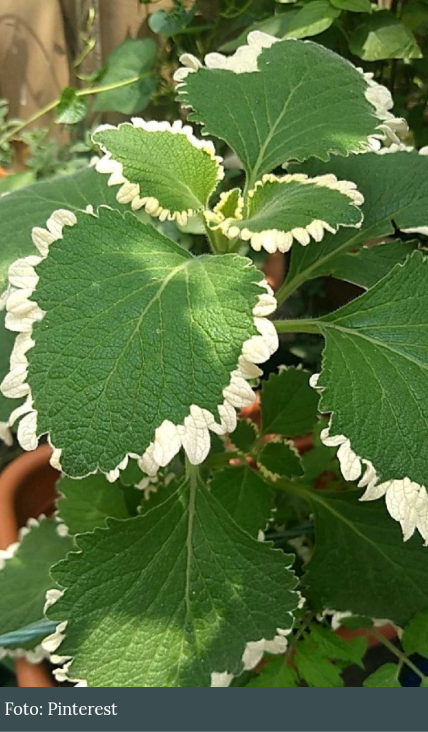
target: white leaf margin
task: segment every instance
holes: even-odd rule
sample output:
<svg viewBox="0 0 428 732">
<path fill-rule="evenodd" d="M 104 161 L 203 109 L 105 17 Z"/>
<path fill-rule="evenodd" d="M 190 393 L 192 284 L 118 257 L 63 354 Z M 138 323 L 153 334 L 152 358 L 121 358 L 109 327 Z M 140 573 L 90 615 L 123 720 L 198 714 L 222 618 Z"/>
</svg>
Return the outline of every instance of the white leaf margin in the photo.
<svg viewBox="0 0 428 732">
<path fill-rule="evenodd" d="M 390 111 L 393 107 L 392 97 L 388 89 L 374 81 L 373 73 L 365 73 L 362 68 L 357 68 L 366 81 L 367 87 L 365 94 L 366 100 L 371 104 L 380 123 L 377 127 L 378 131 L 353 152 L 361 152 L 361 149 L 376 150 L 380 148 L 382 140 L 386 145 L 393 143 L 399 144 L 400 138 L 408 133 L 408 126 L 404 118 L 396 118 Z M 291 38 L 279 39 L 264 32 L 255 30 L 249 33 L 247 37 L 247 44 L 238 48 L 234 54 L 228 56 L 218 53 L 211 53 L 205 56 L 204 61 L 205 69 L 222 69 L 231 71 L 237 74 L 258 72 L 258 57 L 264 49 L 268 49 L 275 43 L 299 42 L 304 43 L 314 43 L 310 40 L 303 40 Z M 204 66 L 196 57 L 191 54 L 186 53 L 179 57 L 182 65 L 174 74 L 173 78 L 177 83 L 178 92 L 185 85 L 187 76 L 191 73 L 195 73 Z"/>
<path fill-rule="evenodd" d="M 130 204 L 132 210 L 136 211 L 144 207 L 146 213 L 163 221 L 168 220 L 175 221 L 182 226 L 186 226 L 188 219 L 197 212 L 193 209 L 174 211 L 163 207 L 157 198 L 150 196 L 140 196 L 140 186 L 126 178 L 123 173 L 123 165 L 115 159 L 105 146 L 98 141 L 94 141 L 104 154 L 95 165 L 97 172 L 110 175 L 108 182 L 109 186 L 121 184 L 121 188 L 117 191 L 116 200 L 122 204 Z M 224 177 L 223 159 L 217 155 L 213 143 L 206 140 L 199 140 L 193 133 L 191 125 L 183 125 L 179 119 L 172 124 L 167 122 L 147 121 L 134 117 L 129 121 L 116 126 L 105 124 L 98 127 L 93 134 L 107 130 L 118 130 L 123 126 L 131 126 L 149 133 L 164 132 L 174 135 L 181 135 L 187 138 L 191 145 L 207 154 L 216 165 L 217 175 L 216 182 L 221 181 Z"/>
<path fill-rule="evenodd" d="M 65 682 L 74 683 L 76 687 L 88 687 L 87 680 L 69 677 L 69 670 L 73 660 L 73 656 L 63 656 L 56 653 L 65 638 L 68 620 L 58 624 L 54 633 L 48 636 L 42 641 L 41 648 L 53 664 L 60 666 L 52 671 L 56 680 L 61 683 Z M 293 613 L 287 612 L 292 621 L 290 628 L 285 629 L 277 628 L 275 636 L 271 639 L 263 638 L 257 641 L 251 641 L 246 644 L 242 657 L 243 671 L 253 669 L 262 659 L 265 652 L 275 655 L 285 654 L 288 644 L 287 638 L 293 631 Z M 227 671 L 211 673 L 211 688 L 228 687 L 235 676 Z M 56 589 L 47 590 L 44 613 L 62 597 L 65 591 Z M 305 604 L 305 599 L 298 590 L 293 590 L 298 598 L 298 609 L 302 609 Z"/>
<path fill-rule="evenodd" d="M 9 426 L 8 422 L 0 421 L 0 442 L 6 443 L 4 444 L 9 447 L 13 445 L 13 436 Z M 7 299 L 9 295 L 9 287 L 0 295 L 0 312 L 5 309 Z"/>
<path fill-rule="evenodd" d="M 113 482 L 127 466 L 130 457 L 136 459 L 142 471 L 151 476 L 155 475 L 160 467 L 165 467 L 183 447 L 191 463 L 197 465 L 204 461 L 210 451 L 210 431 L 220 435 L 233 432 L 237 423 L 236 409 L 251 405 L 255 399 L 255 393 L 247 382 L 263 374 L 257 364 L 267 361 L 279 346 L 278 334 L 272 322 L 266 318 L 277 308 L 277 302 L 268 283 L 263 279 L 256 282 L 262 291 L 252 311 L 254 325 L 259 333 L 244 341 L 236 370 L 231 373 L 230 382 L 223 390 L 223 402 L 217 406 L 219 423 L 211 412 L 193 403 L 183 424 L 176 425 L 167 419 L 155 429 L 155 438 L 142 455 L 127 453 L 119 464 L 106 474 L 107 479 Z M 33 324 L 42 320 L 45 314 L 35 301 L 31 300 L 39 278 L 34 268 L 48 256 L 50 245 L 62 238 L 63 226 L 74 226 L 77 222 L 76 214 L 61 208 L 48 218 L 46 230 L 37 226 L 32 232 L 32 239 L 41 256 L 30 256 L 16 261 L 9 268 L 10 289 L 6 304 L 7 313 L 5 323 L 7 328 L 18 333 L 11 355 L 10 368 L 0 387 L 3 394 L 9 398 L 26 397 L 26 401 L 12 412 L 9 422 L 9 428 L 20 418 L 16 436 L 23 450 L 32 451 L 38 446 L 37 423 L 37 412 L 34 408 L 30 386 L 27 382 L 28 370 L 27 352 L 35 345 L 32 336 Z M 53 450 L 50 462 L 55 469 L 61 470 L 61 448 L 54 447 L 48 434 L 48 440 Z M 95 215 L 88 206 L 87 215 Z M 249 259 L 247 266 L 253 266 Z"/>
<path fill-rule="evenodd" d="M 248 227 L 242 228 L 236 226 L 236 222 L 229 218 L 217 225 L 230 240 L 238 237 L 245 241 L 250 241 L 251 246 L 255 251 L 259 251 L 263 248 L 269 253 L 281 252 L 285 253 L 289 251 L 294 240 L 303 246 L 307 246 L 312 239 L 317 243 L 322 241 L 326 230 L 334 235 L 340 227 L 360 228 L 363 220 L 362 213 L 360 223 L 353 225 L 339 224 L 335 227 L 322 220 L 315 219 L 305 227 L 297 227 L 287 231 L 279 229 L 272 229 L 256 232 L 251 230 L 251 214 L 248 216 Z M 356 208 L 364 204 L 364 196 L 356 189 L 356 184 L 350 181 L 340 180 L 333 174 L 327 174 L 311 178 L 305 174 L 289 174 L 281 177 L 271 174 L 265 174 L 248 193 L 249 200 L 253 198 L 259 189 L 267 183 L 277 183 L 282 186 L 295 182 L 304 185 L 324 188 L 337 191 L 350 199 L 350 205 Z M 239 220 L 243 219 L 242 213 L 240 213 Z"/>
<path fill-rule="evenodd" d="M 36 518 L 30 517 L 24 526 L 19 529 L 17 540 L 11 544 L 5 549 L 0 551 L 0 572 L 6 567 L 8 561 L 14 557 L 21 546 L 24 538 L 35 528 L 39 526 L 42 521 L 48 520 L 45 514 L 41 514 Z M 37 664 L 45 660 L 50 660 L 51 656 L 50 652 L 43 646 L 44 641 L 31 650 L 19 648 L 13 649 L 6 647 L 0 647 L 0 660 L 5 657 L 14 659 L 25 658 L 30 664 Z M 57 526 L 57 532 L 60 537 L 62 534 Z M 57 593 L 57 590 L 49 590 L 49 592 Z"/>
<path fill-rule="evenodd" d="M 329 426 L 321 431 L 321 440 L 327 447 L 338 447 L 337 455 L 344 480 L 351 482 L 358 481 L 358 487 L 367 489 L 360 498 L 361 501 L 370 501 L 385 497 L 386 506 L 391 517 L 400 523 L 404 541 L 410 539 L 417 530 L 422 537 L 426 546 L 428 546 L 428 495 L 426 487 L 415 482 L 407 477 L 403 479 L 393 479 L 381 482 L 371 461 L 357 455 L 352 448 L 350 439 L 343 435 L 330 435 L 331 417 Z M 317 385 L 320 374 L 314 374 L 310 379 L 309 384 L 318 391 L 322 392 L 324 388 Z"/>
</svg>

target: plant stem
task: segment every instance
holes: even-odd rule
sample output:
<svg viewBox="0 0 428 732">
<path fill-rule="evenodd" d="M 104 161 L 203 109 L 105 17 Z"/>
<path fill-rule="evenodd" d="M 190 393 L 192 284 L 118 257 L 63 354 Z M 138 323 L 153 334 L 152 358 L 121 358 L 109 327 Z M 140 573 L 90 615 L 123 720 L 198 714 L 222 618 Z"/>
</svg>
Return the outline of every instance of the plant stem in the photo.
<svg viewBox="0 0 428 732">
<path fill-rule="evenodd" d="M 15 136 L 32 123 L 57 107 L 61 100 L 61 96 L 60 96 L 31 116 L 26 120 L 13 128 L 0 139 L 0 146 Z M 97 87 L 93 87 L 88 89 L 76 90 L 76 96 L 80 97 L 98 94 L 104 92 L 115 90 L 135 83 L 143 77 L 141 76 L 134 76 L 129 79 L 112 84 L 102 85 Z"/>
<path fill-rule="evenodd" d="M 274 320 L 273 323 L 278 333 L 308 333 L 321 334 L 321 329 L 319 323 L 315 320 L 309 319 L 299 319 L 295 320 Z"/>
<path fill-rule="evenodd" d="M 381 643 L 393 654 L 398 658 L 401 663 L 406 665 L 424 682 L 428 677 L 419 669 L 407 656 L 407 655 L 398 648 L 388 639 L 383 636 L 376 628 L 372 628 L 370 632 L 375 636 L 377 640 Z"/>
</svg>

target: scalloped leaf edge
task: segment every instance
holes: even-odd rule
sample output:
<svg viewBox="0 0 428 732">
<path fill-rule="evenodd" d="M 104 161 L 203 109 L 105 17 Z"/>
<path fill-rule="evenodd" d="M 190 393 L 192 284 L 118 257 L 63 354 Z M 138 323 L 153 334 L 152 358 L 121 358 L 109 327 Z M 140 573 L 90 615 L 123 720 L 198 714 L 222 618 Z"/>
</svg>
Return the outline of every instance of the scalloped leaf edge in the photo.
<svg viewBox="0 0 428 732">
<path fill-rule="evenodd" d="M 97 172 L 110 175 L 108 182 L 108 186 L 121 185 L 115 199 L 121 204 L 130 204 L 132 210 L 136 211 L 144 207 L 146 213 L 163 221 L 168 220 L 172 221 L 176 220 L 179 225 L 186 226 L 188 219 L 197 212 L 193 209 L 189 209 L 174 212 L 162 206 L 157 198 L 149 196 L 140 197 L 140 186 L 126 178 L 123 173 L 123 165 L 114 159 L 112 155 L 103 144 L 93 141 L 103 151 L 104 155 L 95 165 Z M 217 183 L 223 179 L 225 174 L 222 163 L 223 159 L 217 155 L 213 143 L 206 140 L 199 140 L 193 133 L 191 125 L 183 125 L 180 119 L 171 124 L 165 121 L 160 122 L 154 121 L 147 122 L 141 118 L 133 117 L 130 122 L 126 122 L 116 126 L 105 124 L 98 127 L 93 134 L 106 130 L 117 130 L 126 125 L 149 132 L 168 132 L 174 135 L 181 135 L 186 137 L 192 146 L 206 153 L 217 166 Z"/>
<path fill-rule="evenodd" d="M 193 404 L 183 424 L 177 425 L 166 419 L 155 429 L 155 438 L 142 455 L 127 453 L 119 464 L 106 474 L 107 479 L 112 482 L 118 479 L 121 470 L 125 469 L 130 457 L 137 459 L 140 467 L 147 475 L 154 476 L 160 467 L 166 466 L 183 446 L 191 464 L 197 465 L 204 461 L 210 450 L 210 430 L 219 435 L 232 432 L 236 426 L 237 418 L 235 410 L 254 403 L 255 395 L 248 381 L 261 375 L 263 371 L 256 365 L 267 361 L 279 346 L 278 334 L 272 322 L 266 318 L 277 308 L 277 302 L 267 281 L 263 279 L 256 282 L 264 292 L 259 295 L 258 301 L 252 310 L 255 326 L 259 334 L 248 339 L 243 343 L 236 370 L 231 373 L 230 382 L 223 390 L 224 402 L 217 407 L 220 424 L 212 413 Z M 18 441 L 24 450 L 34 450 L 38 446 L 37 423 L 37 412 L 34 408 L 30 386 L 27 382 L 28 368 L 27 352 L 35 345 L 32 336 L 33 323 L 42 320 L 45 314 L 31 297 L 39 279 L 34 267 L 48 256 L 50 246 L 62 237 L 63 226 L 74 226 L 78 222 L 75 213 L 59 208 L 48 220 L 46 229 L 35 227 L 32 233 L 33 242 L 40 252 L 40 256 L 31 256 L 15 261 L 9 269 L 10 292 L 6 302 L 6 327 L 18 333 L 11 355 L 9 372 L 3 380 L 0 391 L 9 398 L 26 397 L 26 401 L 12 412 L 9 422 L 10 427 L 20 418 L 17 433 Z M 48 441 L 54 451 L 50 461 L 54 468 L 61 470 L 61 449 L 54 446 L 48 433 Z M 88 210 L 86 215 L 96 215 Z"/>
<path fill-rule="evenodd" d="M 360 147 L 352 152 L 360 152 L 364 150 L 379 150 L 381 140 L 387 144 L 394 143 L 399 144 L 401 136 L 407 134 L 408 128 L 405 118 L 396 118 L 390 111 L 393 106 L 392 96 L 387 88 L 375 82 L 371 72 L 366 73 L 363 69 L 355 67 L 363 76 L 367 85 L 365 95 L 366 99 L 375 110 L 375 115 L 381 121 L 377 127 L 379 131 L 368 137 L 367 141 L 361 143 Z M 230 57 L 219 53 L 211 53 L 205 56 L 204 61 L 205 69 L 222 69 L 231 71 L 237 74 L 258 72 L 258 57 L 264 50 L 269 48 L 276 43 L 284 43 L 297 40 L 293 38 L 279 39 L 264 32 L 255 30 L 250 32 L 247 37 L 247 44 L 240 47 Z M 187 76 L 191 73 L 195 73 L 204 66 L 196 57 L 191 54 L 186 53 L 180 56 L 181 67 L 175 72 L 173 77 L 177 84 L 178 91 L 185 86 Z M 313 40 L 299 40 L 302 43 L 313 43 Z"/>
<path fill-rule="evenodd" d="M 358 224 L 352 225 L 341 224 L 335 227 L 322 220 L 314 220 L 304 228 L 298 227 L 288 231 L 277 229 L 272 229 L 255 232 L 251 230 L 250 226 L 240 229 L 232 219 L 228 219 L 218 225 L 226 236 L 231 239 L 238 237 L 245 241 L 250 241 L 251 247 L 256 251 L 260 251 L 262 247 L 269 253 L 279 252 L 286 253 L 291 247 L 294 240 L 303 246 L 307 246 L 312 238 L 317 243 L 322 240 L 326 231 L 335 234 L 340 226 L 355 228 L 361 228 L 363 217 L 361 212 L 361 220 Z M 350 199 L 351 205 L 356 208 L 364 204 L 364 198 L 352 181 L 338 180 L 334 174 L 328 174 L 311 178 L 305 174 L 289 174 L 281 177 L 271 174 L 265 174 L 248 193 L 249 199 L 253 198 L 258 188 L 262 187 L 266 183 L 277 183 L 286 185 L 292 182 L 298 182 L 304 185 L 313 185 L 338 191 Z"/>
<path fill-rule="evenodd" d="M 345 480 L 351 482 L 358 481 L 357 486 L 366 490 L 360 498 L 361 501 L 370 501 L 385 497 L 386 506 L 391 517 L 400 523 L 404 541 L 410 539 L 417 530 L 422 537 L 426 546 L 428 546 L 428 495 L 426 487 L 418 484 L 407 477 L 400 479 L 391 479 L 382 483 L 371 461 L 357 455 L 352 448 L 350 439 L 343 435 L 330 435 L 332 417 L 331 415 L 329 426 L 321 431 L 321 440 L 327 447 L 338 447 L 337 456 L 342 474 Z M 313 374 L 309 382 L 311 386 L 319 392 L 323 392 L 323 387 L 318 387 L 317 383 L 320 374 Z"/>
</svg>

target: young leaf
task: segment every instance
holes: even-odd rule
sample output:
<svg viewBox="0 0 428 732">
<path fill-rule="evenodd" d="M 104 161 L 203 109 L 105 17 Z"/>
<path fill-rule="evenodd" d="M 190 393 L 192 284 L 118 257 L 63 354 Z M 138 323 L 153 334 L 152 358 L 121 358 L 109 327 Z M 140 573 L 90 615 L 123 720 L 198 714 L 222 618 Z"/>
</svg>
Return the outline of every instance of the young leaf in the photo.
<svg viewBox="0 0 428 732">
<path fill-rule="evenodd" d="M 263 382 L 261 402 L 262 420 L 262 435 L 279 434 L 289 438 L 303 435 L 313 429 L 317 414 L 317 398 L 309 384 L 309 374 L 305 371 L 293 368 L 284 368 L 277 374 L 271 374 L 268 380 Z"/>
<path fill-rule="evenodd" d="M 18 190 L 0 198 L 0 239 L 2 243 L 0 250 L 0 295 L 6 287 L 8 266 L 19 257 L 24 257 L 35 253 L 31 238 L 31 232 L 34 227 L 44 226 L 47 219 L 55 208 L 65 207 L 73 211 L 84 210 L 90 203 L 95 207 L 105 204 L 118 208 L 123 208 L 115 202 L 117 187 L 109 188 L 104 177 L 97 174 L 94 168 L 90 167 L 67 176 L 36 183 L 23 189 Z"/>
<path fill-rule="evenodd" d="M 211 142 L 198 140 L 192 133 L 191 128 L 176 121 L 172 126 L 165 122 L 146 122 L 141 119 L 133 119 L 131 123 L 125 123 L 118 126 L 104 125 L 94 133 L 93 138 L 105 154 L 96 166 L 99 173 L 110 173 L 109 184 L 122 183 L 116 198 L 121 203 L 130 203 L 134 211 L 145 205 L 146 212 L 162 219 L 174 219 L 185 225 L 189 216 L 205 208 L 212 193 L 224 172 Z"/>
<path fill-rule="evenodd" d="M 294 576 L 288 567 L 289 557 L 253 539 L 236 525 L 204 486 L 191 480 L 167 501 L 144 516 L 124 521 L 110 521 L 108 529 L 81 536 L 77 539 L 81 552 L 72 555 L 53 570 L 56 580 L 66 589 L 65 594 L 47 611 L 51 620 L 68 621 L 66 635 L 59 652 L 74 659 L 68 672 L 70 677 L 85 679 L 89 686 L 201 687 L 210 685 L 211 672 L 239 673 L 242 669 L 241 659 L 247 642 L 276 636 L 277 628 L 290 628 L 297 599 Z"/>
<path fill-rule="evenodd" d="M 36 243 L 53 241 L 48 256 L 31 271 L 31 283 L 38 282 L 32 299 L 24 309 L 21 298 L 30 296 L 26 288 L 8 299 L 8 326 L 20 332 L 14 347 L 13 368 L 2 384 L 3 392 L 8 396 L 24 394 L 26 362 L 32 401 L 18 428 L 18 437 L 25 448 L 34 449 L 38 435 L 48 433 L 55 448 L 54 461 L 68 475 L 79 478 L 98 470 L 116 480 L 128 457 L 142 457 L 140 465 L 146 473 L 155 474 L 159 466 L 166 466 L 183 445 L 192 463 L 202 463 L 210 448 L 209 429 L 218 434 L 232 431 L 236 425 L 235 407 L 249 405 L 255 396 L 246 380 L 262 373 L 254 364 L 268 359 L 279 343 L 274 325 L 263 316 L 275 309 L 276 302 L 263 283 L 262 275 L 247 259 L 234 255 L 196 257 L 132 215 L 102 207 L 98 216 L 82 213 L 56 212 L 50 222 L 57 236 L 40 229 L 36 234 Z"/>
<path fill-rule="evenodd" d="M 276 441 L 271 441 L 263 445 L 257 455 L 257 461 L 260 466 L 261 472 L 269 477 L 274 481 L 281 477 L 299 477 L 303 475 L 303 468 L 298 454 L 293 445 L 279 439 Z"/>
<path fill-rule="evenodd" d="M 131 518 L 132 514 L 126 499 L 125 490 L 120 484 L 110 484 L 103 475 L 92 475 L 82 480 L 75 480 L 63 477 L 56 488 L 61 495 L 57 503 L 59 512 L 58 519 L 65 523 L 71 535 L 92 531 L 97 527 L 105 527 L 107 517 L 113 517 L 119 519 Z M 135 491 L 137 498 L 141 500 L 141 495 Z"/>
<path fill-rule="evenodd" d="M 77 95 L 76 89 L 67 86 L 62 92 L 60 100 L 56 112 L 56 122 L 60 124 L 75 124 L 83 120 L 87 113 L 87 103 L 85 98 Z"/>
<path fill-rule="evenodd" d="M 6 634 L 36 622 L 42 618 L 45 601 L 46 591 L 52 587 L 52 580 L 50 576 L 50 567 L 64 557 L 72 548 L 72 540 L 58 535 L 56 522 L 44 519 L 39 522 L 33 519 L 29 525 L 30 531 L 22 537 L 22 541 L 11 558 L 5 560 L 3 568 L 0 572 L 0 635 Z M 36 647 L 45 633 L 38 636 L 27 642 L 26 647 L 30 649 Z"/>
<path fill-rule="evenodd" d="M 285 662 L 283 657 L 275 657 L 270 659 L 263 667 L 256 677 L 250 680 L 246 687 L 299 687 L 299 680 L 295 670 Z"/>
<path fill-rule="evenodd" d="M 151 96 L 157 85 L 157 81 L 151 72 L 156 56 L 156 43 L 151 39 L 127 39 L 113 50 L 107 60 L 107 69 L 102 80 L 102 86 L 114 85 L 132 78 L 136 79 L 135 83 L 100 93 L 95 96 L 94 111 L 98 112 L 109 111 L 114 111 L 129 115 L 139 112 L 146 108 L 150 101 Z"/>
<path fill-rule="evenodd" d="M 271 488 L 256 471 L 246 466 L 240 467 L 229 467 L 215 473 L 210 485 L 211 491 L 215 497 L 238 525 L 256 538 L 259 531 L 265 529 L 272 513 L 274 496 Z"/>
<path fill-rule="evenodd" d="M 335 233 L 340 226 L 357 227 L 361 225 L 362 215 L 358 207 L 363 201 L 354 184 L 347 181 L 338 181 L 333 174 L 310 179 L 303 174 L 281 176 L 265 175 L 249 193 L 249 199 L 245 217 L 238 220 L 229 220 L 224 232 L 230 239 L 238 236 L 242 239 L 250 241 L 253 249 L 259 252 L 262 247 L 271 253 L 278 251 L 285 252 L 289 250 L 294 239 L 304 246 L 308 245 L 311 238 L 318 242 L 322 240 L 325 230 Z"/>
<path fill-rule="evenodd" d="M 248 45 L 239 48 L 234 56 L 227 58 L 217 54 L 209 54 L 205 60 L 207 67 L 201 67 L 196 59 L 186 56 L 182 59 L 189 67 L 178 70 L 175 77 L 179 82 L 179 100 L 194 110 L 189 118 L 204 125 L 204 131 L 225 140 L 238 155 L 250 177 L 250 187 L 266 173 L 288 160 L 304 160 L 313 156 L 327 161 L 330 154 L 343 154 L 366 149 L 369 137 L 374 134 L 386 110 L 370 103 L 372 87 L 364 77 L 346 61 L 321 46 L 292 39 L 281 41 L 262 33 L 254 32 L 248 35 Z M 263 98 L 264 104 L 256 103 Z"/>
<path fill-rule="evenodd" d="M 392 687 L 396 688 L 401 686 L 398 679 L 398 672 L 399 670 L 397 664 L 391 663 L 387 663 L 380 667 L 363 682 L 363 686 L 367 688 L 376 687 L 384 687 L 382 688 Z"/>
<path fill-rule="evenodd" d="M 292 38 L 304 38 L 316 35 L 323 32 L 329 28 L 337 17 L 339 17 L 340 13 L 329 0 L 315 0 L 305 5 L 298 11 L 289 24 L 287 31 L 287 35 Z"/>
<path fill-rule="evenodd" d="M 387 618 L 403 626 L 417 613 L 428 606 L 428 552 L 415 537 L 406 543 L 402 542 L 398 526 L 390 520 L 384 505 L 378 502 L 363 505 L 359 500 L 360 491 L 352 490 L 338 493 L 314 491 L 304 495 L 310 498 L 316 521 L 315 550 L 312 558 L 307 565 L 304 579 L 305 593 L 319 608 L 332 607 L 339 611 L 350 611 L 354 614 L 380 618 Z"/>
<path fill-rule="evenodd" d="M 413 33 L 389 11 L 375 13 L 356 29 L 350 36 L 349 45 L 351 52 L 365 61 L 376 61 L 388 59 L 415 59 L 423 57 Z"/>
<path fill-rule="evenodd" d="M 403 264 L 409 255 L 418 248 L 419 244 L 418 240 L 407 241 L 393 240 L 380 243 L 374 246 L 364 246 L 354 252 L 347 252 L 337 256 L 332 261 L 331 274 L 336 278 L 348 281 L 368 289 L 373 286 L 381 279 L 398 263 Z"/>
<path fill-rule="evenodd" d="M 340 179 L 352 180 L 364 197 L 362 212 L 364 216 L 363 225 L 359 231 L 347 230 L 343 229 L 333 236 L 327 234 L 321 243 L 314 247 L 293 247 L 289 274 L 287 280 L 287 289 L 291 291 L 310 278 L 334 274 L 337 259 L 345 252 L 358 249 L 368 240 L 394 235 L 396 227 L 407 233 L 428 233 L 428 157 L 414 151 L 398 151 L 393 154 L 377 154 L 373 153 L 332 159 L 327 167 L 318 162 L 303 166 L 309 175 L 321 175 L 332 172 Z"/>
<path fill-rule="evenodd" d="M 412 618 L 405 628 L 401 641 L 403 647 L 406 653 L 410 654 L 415 653 L 428 657 L 428 610 L 425 610 Z"/>
<path fill-rule="evenodd" d="M 365 294 L 337 311 L 320 319 L 320 328 L 326 340 L 322 373 L 316 386 L 321 392 L 320 411 L 332 414 L 329 427 L 322 437 L 326 444 L 339 446 L 338 456 L 345 479 L 351 481 L 361 478 L 360 485 L 368 487 L 364 499 L 371 500 L 385 495 L 389 512 L 402 526 L 404 538 L 408 539 L 416 528 L 428 542 L 428 497 L 425 487 L 428 444 L 421 436 L 425 434 L 428 422 L 428 361 L 427 354 L 428 322 L 425 314 L 428 306 L 426 282 L 428 262 L 420 252 L 416 252 L 402 265 L 398 265 L 382 280 Z M 366 469 L 362 479 L 363 463 Z"/>
<path fill-rule="evenodd" d="M 344 682 L 339 668 L 321 653 L 318 650 L 310 640 L 305 640 L 298 643 L 294 658 L 294 662 L 302 678 L 309 686 L 316 687 L 344 687 Z"/>
</svg>

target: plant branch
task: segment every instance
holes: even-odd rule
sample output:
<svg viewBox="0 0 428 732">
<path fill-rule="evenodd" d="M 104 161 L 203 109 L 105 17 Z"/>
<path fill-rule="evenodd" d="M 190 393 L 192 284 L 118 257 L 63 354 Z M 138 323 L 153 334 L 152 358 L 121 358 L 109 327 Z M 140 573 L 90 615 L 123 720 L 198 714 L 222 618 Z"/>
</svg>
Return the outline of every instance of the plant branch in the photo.
<svg viewBox="0 0 428 732">
<path fill-rule="evenodd" d="M 423 682 L 428 678 L 408 657 L 405 653 L 398 648 L 388 639 L 383 636 L 377 629 L 373 627 L 370 631 L 375 638 L 381 643 L 393 654 L 399 659 L 400 663 L 407 665 Z"/>
<path fill-rule="evenodd" d="M 12 138 L 34 122 L 56 108 L 59 104 L 61 100 L 61 96 L 58 97 L 21 123 L 20 123 L 7 132 L 0 140 L 0 146 Z M 114 83 L 80 90 L 76 90 L 76 96 L 80 97 L 98 94 L 104 92 L 115 90 L 135 83 L 140 80 L 143 76 L 134 76 L 129 79 Z"/>
<path fill-rule="evenodd" d="M 274 320 L 273 323 L 278 333 L 308 333 L 321 334 L 321 329 L 319 324 L 316 320 L 308 319 L 299 319 L 295 320 Z"/>
</svg>

